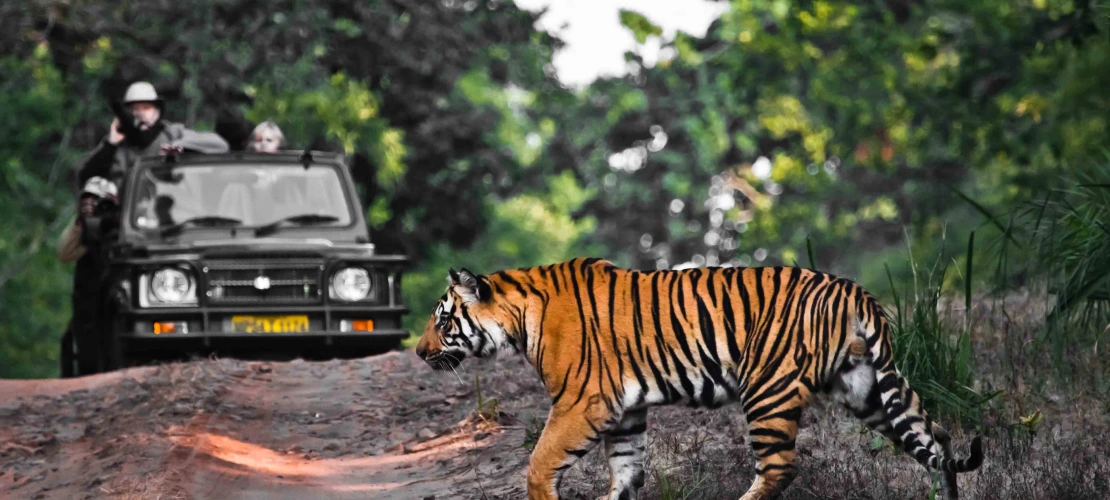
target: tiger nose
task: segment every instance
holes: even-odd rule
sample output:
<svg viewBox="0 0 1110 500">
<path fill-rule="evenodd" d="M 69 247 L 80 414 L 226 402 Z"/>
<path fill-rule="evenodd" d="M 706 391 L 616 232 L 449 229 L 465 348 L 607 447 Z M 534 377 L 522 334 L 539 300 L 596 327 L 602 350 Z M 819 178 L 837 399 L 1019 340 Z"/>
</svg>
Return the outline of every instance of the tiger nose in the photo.
<svg viewBox="0 0 1110 500">
<path fill-rule="evenodd" d="M 416 348 L 416 353 L 422 360 L 426 360 L 427 356 L 427 348 L 423 344 L 419 344 Z"/>
</svg>

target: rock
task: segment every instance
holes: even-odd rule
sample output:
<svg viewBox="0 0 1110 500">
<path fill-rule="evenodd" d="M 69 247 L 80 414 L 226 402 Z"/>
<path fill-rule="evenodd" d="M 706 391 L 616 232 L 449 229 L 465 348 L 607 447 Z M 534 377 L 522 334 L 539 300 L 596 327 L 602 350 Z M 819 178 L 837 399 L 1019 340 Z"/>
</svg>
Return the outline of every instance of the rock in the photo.
<svg viewBox="0 0 1110 500">
<path fill-rule="evenodd" d="M 399 430 L 394 431 L 389 433 L 388 437 L 390 441 L 397 442 L 402 442 L 408 440 L 410 436 L 409 434 L 403 431 Z"/>
<path fill-rule="evenodd" d="M 422 428 L 417 434 L 418 437 L 422 439 L 431 439 L 436 437 L 436 433 L 428 428 Z"/>
<path fill-rule="evenodd" d="M 187 415 L 192 413 L 192 409 L 187 405 L 183 403 L 179 403 L 174 405 L 172 412 L 173 415 Z"/>
<path fill-rule="evenodd" d="M 480 441 L 485 439 L 491 435 L 487 432 L 480 432 L 475 435 L 474 438 L 475 441 Z"/>
<path fill-rule="evenodd" d="M 338 450 L 340 446 L 336 443 L 335 442 L 331 442 L 324 446 L 323 449 L 325 451 L 333 451 Z"/>
</svg>

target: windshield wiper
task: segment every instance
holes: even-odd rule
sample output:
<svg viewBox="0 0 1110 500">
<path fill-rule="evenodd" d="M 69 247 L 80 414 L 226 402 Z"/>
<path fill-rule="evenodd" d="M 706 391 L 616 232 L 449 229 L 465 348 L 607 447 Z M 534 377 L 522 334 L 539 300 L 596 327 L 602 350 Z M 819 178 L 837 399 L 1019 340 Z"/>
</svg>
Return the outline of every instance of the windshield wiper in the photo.
<svg viewBox="0 0 1110 500">
<path fill-rule="evenodd" d="M 217 227 L 238 225 L 242 223 L 240 219 L 218 216 L 199 216 L 190 218 L 178 223 L 162 228 L 160 232 L 161 237 L 165 237 L 179 234 L 186 226 L 191 225 L 205 227 Z"/>
<path fill-rule="evenodd" d="M 272 234 L 284 225 L 288 224 L 299 225 L 311 225 L 329 223 L 339 221 L 338 217 L 321 214 L 302 214 L 300 215 L 295 215 L 283 218 L 268 224 L 258 227 L 255 231 L 255 237 L 260 237 Z"/>
</svg>

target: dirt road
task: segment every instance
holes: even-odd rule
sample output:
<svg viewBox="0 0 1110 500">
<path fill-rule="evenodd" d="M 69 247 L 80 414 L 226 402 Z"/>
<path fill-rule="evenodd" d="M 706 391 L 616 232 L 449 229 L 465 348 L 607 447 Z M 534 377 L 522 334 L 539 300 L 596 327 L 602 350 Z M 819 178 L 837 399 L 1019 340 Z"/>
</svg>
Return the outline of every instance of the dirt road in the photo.
<svg viewBox="0 0 1110 500">
<path fill-rule="evenodd" d="M 550 402 L 535 373 L 522 357 L 463 363 L 458 374 L 433 372 L 411 352 L 398 352 L 352 361 L 274 363 L 210 360 L 135 369 L 72 380 L 0 381 L 0 499 L 314 499 L 523 499 L 528 449 L 540 430 Z M 1073 396 L 1045 409 L 1046 425 L 1036 436 L 997 433 L 987 438 L 987 462 L 979 472 L 960 476 L 964 498 L 1103 499 L 1110 485 L 1110 460 L 1102 448 L 1110 431 L 1102 400 Z M 751 483 L 755 464 L 740 412 L 733 407 L 714 411 L 671 407 L 653 409 L 649 416 L 646 485 L 641 499 L 736 499 Z M 786 500 L 928 499 L 931 479 L 913 459 L 862 429 L 862 424 L 839 409 L 816 400 L 797 439 L 799 476 L 787 493 Z M 596 499 L 609 486 L 605 461 L 595 450 L 566 473 L 560 493 L 564 499 Z M 957 449 L 966 454 L 968 436 L 957 433 Z"/>
<path fill-rule="evenodd" d="M 394 353 L 353 361 L 269 363 L 220 360 L 150 367 L 72 380 L 44 381 L 0 381 L 0 498 L 235 498 L 254 499 L 367 498 L 463 498 L 489 495 L 516 498 L 521 494 L 528 451 L 522 447 L 524 429 L 504 413 L 495 427 L 476 417 L 477 389 L 472 371 L 460 371 L 460 377 L 431 371 L 411 353 Z M 523 414 L 529 414 L 542 395 L 536 382 L 526 388 L 517 381 L 526 370 L 522 358 L 479 367 L 485 391 L 484 408 L 492 409 L 491 397 L 506 401 L 510 393 Z"/>
</svg>

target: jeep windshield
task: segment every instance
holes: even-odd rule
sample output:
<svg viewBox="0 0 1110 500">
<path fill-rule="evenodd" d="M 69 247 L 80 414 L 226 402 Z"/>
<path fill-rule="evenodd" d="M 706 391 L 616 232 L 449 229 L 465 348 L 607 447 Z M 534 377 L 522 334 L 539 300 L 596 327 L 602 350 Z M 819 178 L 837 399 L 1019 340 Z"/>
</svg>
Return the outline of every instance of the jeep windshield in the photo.
<svg viewBox="0 0 1110 500">
<path fill-rule="evenodd" d="M 159 230 L 168 235 L 194 228 L 275 227 L 285 221 L 298 221 L 291 226 L 348 226 L 352 220 L 351 208 L 342 180 L 335 166 L 315 165 L 307 169 L 303 165 L 231 163 L 196 165 L 162 165 L 149 168 L 140 174 L 134 187 L 131 225 L 140 230 Z"/>
</svg>

